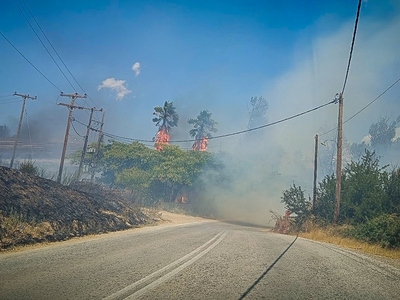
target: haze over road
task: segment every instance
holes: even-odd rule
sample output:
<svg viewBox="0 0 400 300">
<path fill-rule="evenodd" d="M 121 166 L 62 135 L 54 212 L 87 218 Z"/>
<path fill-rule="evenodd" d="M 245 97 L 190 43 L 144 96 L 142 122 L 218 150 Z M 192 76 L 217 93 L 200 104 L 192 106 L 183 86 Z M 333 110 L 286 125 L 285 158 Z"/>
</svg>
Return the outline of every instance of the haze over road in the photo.
<svg viewBox="0 0 400 300">
<path fill-rule="evenodd" d="M 22 251 L 0 255 L 0 299 L 241 299 L 400 299 L 400 269 L 337 247 L 298 238 L 266 232 L 261 229 L 218 222 L 196 222 L 198 223 L 150 227 L 80 239 Z"/>
</svg>

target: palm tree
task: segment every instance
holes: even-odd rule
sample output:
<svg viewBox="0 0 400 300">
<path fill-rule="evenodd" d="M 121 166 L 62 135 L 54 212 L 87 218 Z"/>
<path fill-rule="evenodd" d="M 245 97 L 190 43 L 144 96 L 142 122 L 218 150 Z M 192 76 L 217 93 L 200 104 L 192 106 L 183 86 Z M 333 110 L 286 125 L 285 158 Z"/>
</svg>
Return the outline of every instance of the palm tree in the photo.
<svg viewBox="0 0 400 300">
<path fill-rule="evenodd" d="M 164 105 L 163 107 L 159 106 L 155 107 L 153 114 L 154 116 L 153 121 L 155 125 L 159 127 L 156 138 L 156 144 L 155 146 L 157 150 L 162 150 L 160 144 L 168 144 L 170 136 L 170 131 L 172 127 L 176 127 L 178 125 L 179 117 L 175 110 L 176 110 L 172 102 L 165 101 Z"/>
<path fill-rule="evenodd" d="M 153 113 L 156 117 L 153 118 L 153 122 L 154 122 L 156 126 L 158 126 L 160 131 L 163 127 L 169 134 L 169 132 L 172 127 L 176 127 L 178 125 L 179 117 L 175 110 L 176 110 L 172 102 L 165 101 L 164 105 L 163 107 L 159 106 L 155 107 Z"/>
<path fill-rule="evenodd" d="M 192 147 L 195 150 L 201 150 L 205 151 L 208 143 L 208 139 L 212 137 L 211 132 L 217 132 L 217 129 L 215 127 L 218 123 L 211 118 L 212 113 L 211 113 L 206 110 L 202 110 L 196 119 L 189 119 L 188 122 L 189 124 L 193 125 L 194 128 L 189 131 L 190 136 L 195 138 L 195 141 Z"/>
</svg>

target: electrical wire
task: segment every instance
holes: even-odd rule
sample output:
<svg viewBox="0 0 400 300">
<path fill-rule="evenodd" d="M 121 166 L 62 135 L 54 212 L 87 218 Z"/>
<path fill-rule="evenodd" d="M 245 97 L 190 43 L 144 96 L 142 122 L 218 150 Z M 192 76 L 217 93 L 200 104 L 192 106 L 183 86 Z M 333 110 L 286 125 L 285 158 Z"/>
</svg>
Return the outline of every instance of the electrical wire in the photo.
<svg viewBox="0 0 400 300">
<path fill-rule="evenodd" d="M 352 56 L 354 48 L 355 41 L 357 30 L 360 13 L 362 0 L 359 0 L 358 5 L 357 11 L 354 28 L 353 34 L 350 51 L 347 67 L 345 77 L 341 94 L 342 94 L 343 97 L 344 91 L 346 86 L 352 58 Z"/>
<path fill-rule="evenodd" d="M 78 133 L 73 123 L 75 121 L 76 121 L 73 117 L 71 124 L 74 131 L 78 136 L 83 138 L 86 137 Z"/>
<path fill-rule="evenodd" d="M 209 140 L 223 138 L 241 134 L 257 130 L 281 123 L 301 116 L 311 112 L 322 108 L 330 104 L 337 103 L 337 99 L 334 100 L 300 113 L 294 115 L 280 120 L 257 127 L 244 130 L 226 134 L 212 137 L 209 138 Z M 120 136 L 114 134 L 108 133 L 103 131 L 103 135 L 113 139 L 122 140 L 133 142 L 154 143 L 154 140 L 149 140 L 137 139 Z M 192 142 L 197 141 L 194 139 L 189 139 L 185 140 L 176 140 L 168 141 L 171 143 L 177 143 Z M 91 129 L 95 131 L 99 131 L 92 128 Z"/>
<path fill-rule="evenodd" d="M 344 123 L 346 123 L 352 119 L 359 114 L 368 107 L 382 96 L 396 84 L 400 81 L 400 77 L 399 79 L 383 92 L 377 97 L 369 103 L 359 111 L 353 115 L 349 118 L 344 121 Z"/>
<path fill-rule="evenodd" d="M 25 15 L 21 8 L 16 1 L 17 0 L 14 0 L 14 2 L 17 7 L 24 18 L 36 36 L 39 40 L 42 45 L 53 61 L 59 70 L 67 81 L 69 83 L 73 90 L 75 90 L 75 88 L 70 81 L 52 55 L 49 50 L 44 43 L 37 33 L 28 19 Z"/>
<path fill-rule="evenodd" d="M 344 124 L 351 120 L 371 105 L 376 101 L 381 98 L 381 97 L 398 83 L 400 82 L 400 78 L 399 77 L 396 81 L 387 88 L 380 94 L 370 102 L 362 108 L 357 112 L 343 122 L 343 124 Z M 329 133 L 337 129 L 337 126 L 324 133 L 320 134 L 321 136 Z"/>
<path fill-rule="evenodd" d="M 362 0 L 359 0 L 357 10 L 354 27 L 352 39 L 349 56 L 346 71 L 343 85 L 341 93 L 339 97 L 339 99 L 343 99 L 344 93 L 346 86 L 348 78 L 354 48 L 355 41 L 358 25 L 359 18 L 360 14 Z M 324 135 L 331 132 L 336 129 L 338 128 L 336 127 L 320 135 Z"/>
<path fill-rule="evenodd" d="M 29 8 L 24 0 L 22 0 L 23 3 L 27 10 L 38 27 L 45 38 L 63 65 L 74 80 L 79 87 L 84 91 L 83 89 L 72 73 L 67 66 L 55 48 L 48 38 L 44 31 L 40 25 L 37 20 L 34 16 L 32 12 Z M 72 84 L 71 85 L 72 87 Z"/>
<path fill-rule="evenodd" d="M 16 100 L 21 101 L 22 99 L 18 97 L 13 96 L 15 97 L 12 97 L 4 99 L 0 99 L 0 104 L 5 103 L 9 103 L 11 100 L 11 102 L 15 102 Z"/>
<path fill-rule="evenodd" d="M 61 89 L 57 86 L 47 77 L 30 61 L 27 57 L 23 55 L 21 51 L 19 51 L 17 47 L 0 31 L 0 35 L 18 52 L 32 67 L 54 87 L 60 92 L 61 92 Z"/>
<path fill-rule="evenodd" d="M 0 102 L 0 105 L 5 104 L 17 103 L 23 101 L 21 99 L 19 100 L 14 99 L 16 100 L 11 100 L 3 102 Z"/>
<path fill-rule="evenodd" d="M 0 102 L 5 101 L 14 100 L 20 98 L 13 95 L 10 96 L 7 96 L 7 98 L 5 97 L 4 96 L 1 100 L 0 98 Z"/>
<path fill-rule="evenodd" d="M 24 0 L 22 0 L 22 1 L 26 8 L 29 13 L 34 21 L 49 44 L 63 65 L 75 82 L 85 94 L 87 94 L 83 87 L 80 84 L 67 66 L 64 61 L 61 57 L 58 52 L 50 41 L 42 28 L 30 9 L 29 8 Z M 97 105 L 92 98 L 88 95 L 88 97 L 96 107 Z M 83 101 L 87 104 L 86 100 Z"/>
</svg>

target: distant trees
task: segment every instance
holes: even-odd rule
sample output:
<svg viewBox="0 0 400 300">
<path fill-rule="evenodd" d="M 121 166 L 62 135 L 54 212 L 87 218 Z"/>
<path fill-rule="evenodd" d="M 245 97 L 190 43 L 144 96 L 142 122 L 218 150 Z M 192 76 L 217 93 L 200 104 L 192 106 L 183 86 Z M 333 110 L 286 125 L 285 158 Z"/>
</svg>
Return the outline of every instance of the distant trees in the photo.
<svg viewBox="0 0 400 300">
<path fill-rule="evenodd" d="M 193 125 L 194 128 L 189 131 L 190 136 L 195 138 L 195 141 L 193 145 L 193 150 L 201 150 L 205 151 L 207 149 L 208 139 L 212 137 L 211 132 L 217 132 L 216 126 L 218 123 L 211 118 L 212 113 L 208 112 L 207 110 L 203 110 L 195 119 L 189 119 L 187 124 Z"/>
<path fill-rule="evenodd" d="M 380 155 L 384 161 L 390 162 L 391 158 L 396 157 L 398 152 L 400 149 L 400 141 L 398 138 L 396 141 L 396 125 L 400 120 L 400 116 L 396 121 L 391 121 L 391 119 L 387 117 L 382 117 L 376 122 L 371 124 L 369 128 L 368 133 L 369 140 L 364 140 L 360 143 L 355 143 L 351 144 L 349 148 L 352 160 L 356 161 L 360 160 L 363 155 L 365 150 L 372 151 Z"/>
<path fill-rule="evenodd" d="M 390 119 L 386 117 L 383 117 L 378 120 L 378 122 L 372 124 L 369 129 L 369 133 L 371 140 L 371 146 L 375 149 L 381 147 L 386 147 L 392 145 L 392 141 L 395 136 L 396 132 L 396 122 L 394 121 L 390 121 Z"/>
<path fill-rule="evenodd" d="M 185 151 L 176 146 L 164 145 L 163 151 L 155 151 L 139 143 L 126 144 L 117 142 L 113 142 L 105 147 L 102 160 L 103 172 L 103 180 L 110 184 L 128 188 L 136 192 L 139 198 L 148 203 L 154 203 L 161 200 L 169 202 L 173 202 L 178 194 L 185 190 L 191 189 L 198 181 L 207 168 L 212 168 L 213 164 L 213 155 L 207 152 Z"/>
<path fill-rule="evenodd" d="M 267 122 L 267 111 L 269 107 L 267 100 L 261 96 L 259 97 L 251 97 L 250 103 L 251 109 L 250 107 L 249 117 L 248 128 L 252 128 L 257 127 L 263 125 Z"/>
</svg>

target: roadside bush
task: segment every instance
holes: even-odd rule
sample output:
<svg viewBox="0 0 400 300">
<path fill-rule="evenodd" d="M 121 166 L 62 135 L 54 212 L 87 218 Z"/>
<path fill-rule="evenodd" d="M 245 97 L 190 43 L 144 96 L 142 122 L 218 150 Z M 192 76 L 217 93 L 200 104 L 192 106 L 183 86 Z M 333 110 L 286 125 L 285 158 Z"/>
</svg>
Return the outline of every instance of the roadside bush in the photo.
<svg viewBox="0 0 400 300">
<path fill-rule="evenodd" d="M 334 212 L 336 200 L 335 197 L 336 179 L 335 175 L 331 174 L 333 175 L 328 175 L 319 183 L 319 187 L 317 191 L 317 201 L 316 205 L 313 210 L 313 213 L 317 220 L 327 224 L 331 223 L 333 219 Z"/>
<path fill-rule="evenodd" d="M 288 189 L 283 191 L 283 195 L 280 202 L 285 204 L 285 208 L 292 213 L 296 214 L 295 224 L 299 230 L 302 225 L 311 215 L 310 206 L 310 202 L 306 200 L 304 194 L 304 190 L 302 190 L 300 186 L 296 186 L 294 182 L 293 185 Z"/>
<path fill-rule="evenodd" d="M 39 169 L 31 159 L 29 159 L 24 161 L 19 164 L 19 171 L 21 171 L 21 172 L 37 176 L 39 172 Z"/>
<path fill-rule="evenodd" d="M 385 248 L 400 248 L 400 217 L 395 214 L 387 215 L 389 214 L 383 214 L 379 216 L 370 220 L 365 223 L 355 226 L 347 231 L 346 235 L 354 238 L 372 243 L 376 243 Z"/>
</svg>

